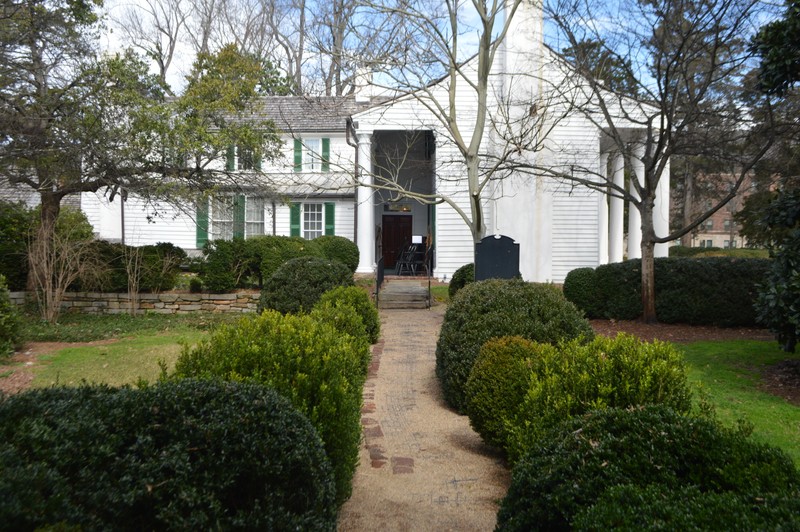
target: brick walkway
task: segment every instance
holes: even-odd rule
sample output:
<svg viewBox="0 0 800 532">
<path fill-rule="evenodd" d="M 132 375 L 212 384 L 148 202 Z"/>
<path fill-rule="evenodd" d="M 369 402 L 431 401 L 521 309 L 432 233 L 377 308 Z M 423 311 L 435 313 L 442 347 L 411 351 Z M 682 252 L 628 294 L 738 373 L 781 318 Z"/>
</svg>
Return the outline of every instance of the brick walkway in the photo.
<svg viewBox="0 0 800 532">
<path fill-rule="evenodd" d="M 445 307 L 438 306 L 430 310 L 381 310 L 382 339 L 373 349 L 373 359 L 365 389 L 362 420 L 364 438 L 359 467 L 355 473 L 353 496 L 342 508 L 339 525 L 341 531 L 472 530 L 493 530 L 498 503 L 507 490 L 509 474 L 501 459 L 485 447 L 477 434 L 470 428 L 468 418 L 457 414 L 445 406 L 435 375 L 435 346 Z"/>
</svg>

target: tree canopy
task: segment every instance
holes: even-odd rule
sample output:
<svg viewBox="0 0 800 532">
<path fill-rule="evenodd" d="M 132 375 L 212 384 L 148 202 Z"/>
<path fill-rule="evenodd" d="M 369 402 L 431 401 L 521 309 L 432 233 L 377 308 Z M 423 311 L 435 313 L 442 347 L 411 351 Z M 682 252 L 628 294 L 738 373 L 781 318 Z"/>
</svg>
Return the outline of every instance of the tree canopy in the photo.
<svg viewBox="0 0 800 532">
<path fill-rule="evenodd" d="M 761 58 L 760 69 L 760 78 L 762 86 L 768 93 L 782 95 L 800 79 L 800 0 L 787 0 L 783 18 L 770 23 L 762 27 L 752 41 L 752 47 Z"/>
</svg>

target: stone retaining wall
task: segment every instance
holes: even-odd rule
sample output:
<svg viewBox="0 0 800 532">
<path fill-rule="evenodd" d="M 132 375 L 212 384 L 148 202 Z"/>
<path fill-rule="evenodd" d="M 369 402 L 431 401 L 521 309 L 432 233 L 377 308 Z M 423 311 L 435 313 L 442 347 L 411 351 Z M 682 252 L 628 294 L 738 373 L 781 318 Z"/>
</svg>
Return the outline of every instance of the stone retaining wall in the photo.
<svg viewBox="0 0 800 532">
<path fill-rule="evenodd" d="M 138 294 L 138 309 L 143 312 L 149 312 L 163 314 L 186 314 L 194 312 L 220 312 L 247 313 L 256 311 L 259 298 L 259 293 L 199 294 L 170 292 L 158 294 Z M 74 292 L 65 294 L 62 307 L 65 311 L 102 314 L 111 314 L 130 313 L 132 306 L 131 299 L 127 293 Z M 18 305 L 24 305 L 28 292 L 10 292 L 10 300 Z"/>
</svg>

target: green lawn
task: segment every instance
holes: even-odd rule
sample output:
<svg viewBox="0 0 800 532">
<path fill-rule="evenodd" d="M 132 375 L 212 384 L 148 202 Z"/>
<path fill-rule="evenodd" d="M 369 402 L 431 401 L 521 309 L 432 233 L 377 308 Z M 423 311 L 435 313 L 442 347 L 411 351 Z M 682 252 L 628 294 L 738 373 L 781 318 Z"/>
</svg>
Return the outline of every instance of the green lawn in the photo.
<svg viewBox="0 0 800 532">
<path fill-rule="evenodd" d="M 787 451 L 796 463 L 800 465 L 800 407 L 792 405 L 783 399 L 761 391 L 758 386 L 761 372 L 768 366 L 789 358 L 800 358 L 799 354 L 792 355 L 781 351 L 775 342 L 745 341 L 728 341 L 724 342 L 699 342 L 681 346 L 689 365 L 689 377 L 691 382 L 699 385 L 715 408 L 718 418 L 727 425 L 734 425 L 740 418 L 753 424 L 753 439 L 777 445 Z"/>
</svg>

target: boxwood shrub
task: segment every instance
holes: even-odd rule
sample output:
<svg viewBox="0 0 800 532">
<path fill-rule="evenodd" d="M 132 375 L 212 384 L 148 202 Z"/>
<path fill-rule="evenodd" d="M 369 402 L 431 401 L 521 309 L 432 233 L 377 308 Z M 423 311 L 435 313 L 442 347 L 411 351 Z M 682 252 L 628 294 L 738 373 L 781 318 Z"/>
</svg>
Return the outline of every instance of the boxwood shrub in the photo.
<svg viewBox="0 0 800 532">
<path fill-rule="evenodd" d="M 538 349 L 527 359 L 529 367 L 527 387 L 511 418 L 506 449 L 510 458 L 516 460 L 536 444 L 545 433 L 564 420 L 594 409 L 614 407 L 622 408 L 650 404 L 664 404 L 680 412 L 687 412 L 691 405 L 691 393 L 687 383 L 686 366 L 682 355 L 671 344 L 658 341 L 649 344 L 627 334 L 619 334 L 615 339 L 599 336 L 587 344 L 574 340 L 561 343 L 555 348 L 547 350 Z"/>
<path fill-rule="evenodd" d="M 534 342 L 516 336 L 490 339 L 481 347 L 465 386 L 466 405 L 465 409 L 473 428 L 485 442 L 498 448 L 505 449 L 509 438 L 508 432 L 528 389 L 530 378 L 531 359 L 555 351 L 555 346 Z"/>
<path fill-rule="evenodd" d="M 474 273 L 474 263 L 469 263 L 457 269 L 454 273 L 448 286 L 448 294 L 451 300 L 457 292 L 467 284 L 474 282 L 475 278 Z"/>
<path fill-rule="evenodd" d="M 333 303 L 335 306 L 342 305 L 348 305 L 354 308 L 361 317 L 365 333 L 370 344 L 376 343 L 380 336 L 380 319 L 378 311 L 375 305 L 365 290 L 355 286 L 339 286 L 323 293 L 317 305 L 327 302 Z"/>
<path fill-rule="evenodd" d="M 355 308 L 344 302 L 334 302 L 329 300 L 317 303 L 309 314 L 310 317 L 318 322 L 327 324 L 334 328 L 338 333 L 348 335 L 352 338 L 352 347 L 360 362 L 362 373 L 366 376 L 371 359 L 370 344 L 363 324 L 363 320 Z"/>
<path fill-rule="evenodd" d="M 134 258 L 133 253 L 138 254 L 139 266 L 138 265 L 139 277 L 138 288 L 140 292 L 151 292 L 155 293 L 173 289 L 177 283 L 181 265 L 187 258 L 186 251 L 170 243 L 160 243 L 138 247 L 99 240 L 92 242 L 93 251 L 97 254 L 98 260 L 106 269 L 89 281 L 82 279 L 76 282 L 70 289 L 81 291 L 91 291 L 121 293 L 129 291 L 128 281 L 129 277 L 128 257 L 132 263 Z"/>
<path fill-rule="evenodd" d="M 16 348 L 20 345 L 22 340 L 21 329 L 21 318 L 18 310 L 15 304 L 11 302 L 8 291 L 5 277 L 0 273 L 0 360 L 13 354 Z"/>
<path fill-rule="evenodd" d="M 259 258 L 259 265 L 261 278 L 265 284 L 277 270 L 288 261 L 304 257 L 310 257 L 325 258 L 316 240 L 309 240 L 299 237 L 273 236 L 263 236 L 252 239 L 252 245 L 257 247 L 257 254 Z"/>
<path fill-rule="evenodd" d="M 8 530 L 199 530 L 222 529 L 294 530 L 335 530 L 336 518 L 332 472 L 318 435 L 306 418 L 274 391 L 259 385 L 185 380 L 139 389 L 93 386 L 39 389 L 0 399 L 0 522 Z"/>
<path fill-rule="evenodd" d="M 643 487 L 630 484 L 610 487 L 595 504 L 577 514 L 574 521 L 574 528 L 578 530 L 722 530 L 800 530 L 800 497 L 798 493 L 778 496 L 757 497 L 728 492 L 703 491 L 694 486 L 686 486 L 675 489 L 666 489 L 661 485 L 653 484 Z"/>
<path fill-rule="evenodd" d="M 360 255 L 357 245 L 352 241 L 344 237 L 332 235 L 323 235 L 313 240 L 314 244 L 318 247 L 323 257 L 332 260 L 336 260 L 346 265 L 354 274 L 358 266 Z"/>
<path fill-rule="evenodd" d="M 511 485 L 499 511 L 497 529 L 505 531 L 550 530 L 567 530 L 577 526 L 581 514 L 614 494 L 610 489 L 621 486 L 633 486 L 638 490 L 654 489 L 666 493 L 694 486 L 701 492 L 731 494 L 753 501 L 797 497 L 800 477 L 792 459 L 779 449 L 749 440 L 745 432 L 723 428 L 710 420 L 682 415 L 662 404 L 628 409 L 609 409 L 594 411 L 567 421 L 555 428 L 514 467 Z M 733 529 L 725 525 L 726 514 L 718 514 L 718 529 Z"/>
<path fill-rule="evenodd" d="M 290 260 L 279 267 L 277 271 L 265 283 L 261 293 L 258 310 L 273 309 L 283 313 L 297 313 L 302 311 L 309 312 L 324 292 L 339 286 L 354 286 L 353 274 L 348 267 L 337 261 L 313 257 L 303 257 Z"/>
<path fill-rule="evenodd" d="M 676 258 L 656 258 L 655 266 L 656 311 L 659 321 L 666 323 L 684 323 L 696 325 L 737 326 L 757 326 L 754 304 L 758 292 L 757 287 L 766 276 L 771 262 L 767 259 L 758 259 L 723 257 L 707 257 L 699 258 L 680 257 Z M 625 320 L 637 319 L 642 313 L 641 294 L 641 264 L 639 259 L 598 266 L 592 274 L 581 268 L 569 273 L 565 281 L 563 294 L 591 317 Z"/>
<path fill-rule="evenodd" d="M 583 337 L 589 339 L 593 337 L 593 331 L 578 309 L 565 299 L 560 289 L 551 285 L 527 283 L 517 279 L 507 280 L 491 279 L 471 283 L 460 290 L 448 306 L 441 329 L 436 351 L 436 374 L 441 384 L 446 402 L 452 407 L 463 413 L 466 407 L 465 385 L 481 346 L 491 338 L 516 335 L 531 340 L 554 344 L 562 340 Z"/>
<path fill-rule="evenodd" d="M 337 503 L 341 504 L 350 495 L 352 478 L 357 462 L 361 432 L 360 417 L 363 384 L 365 380 L 363 357 L 360 346 L 350 335 L 341 334 L 329 324 L 319 322 L 307 315 L 285 315 L 269 310 L 257 316 L 245 318 L 233 326 L 222 326 L 194 348 L 184 348 L 177 361 L 174 375 L 179 378 L 217 378 L 252 381 L 271 386 L 287 398 L 309 419 L 319 432 L 334 471 Z"/>
</svg>

